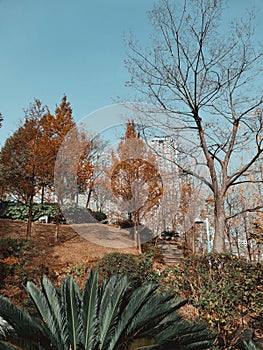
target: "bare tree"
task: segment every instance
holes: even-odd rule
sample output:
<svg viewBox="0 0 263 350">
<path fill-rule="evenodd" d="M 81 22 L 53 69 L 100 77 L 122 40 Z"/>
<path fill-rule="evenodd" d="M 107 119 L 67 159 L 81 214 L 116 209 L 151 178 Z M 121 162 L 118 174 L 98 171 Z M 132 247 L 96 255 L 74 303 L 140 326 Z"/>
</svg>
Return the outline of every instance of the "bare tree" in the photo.
<svg viewBox="0 0 263 350">
<path fill-rule="evenodd" d="M 255 40 L 252 26 L 254 17 L 249 12 L 246 20 L 232 22 L 228 30 L 221 20 L 224 9 L 222 0 L 181 0 L 177 1 L 161 0 L 150 13 L 150 19 L 156 32 L 149 50 L 141 49 L 134 40 L 128 40 L 129 54 L 127 65 L 132 78 L 129 84 L 145 95 L 145 100 L 156 107 L 152 112 L 161 111 L 167 113 L 161 118 L 155 113 L 151 113 L 152 124 L 167 128 L 176 135 L 190 139 L 189 148 L 179 150 L 189 157 L 195 155 L 194 162 L 198 166 L 202 161 L 207 173 L 202 176 L 192 168 L 183 167 L 178 163 L 184 173 L 200 178 L 212 190 L 214 205 L 215 234 L 213 250 L 217 252 L 225 252 L 225 234 L 226 228 L 225 201 L 228 190 L 232 187 L 247 182 L 247 186 L 253 179 L 247 176 L 254 166 L 261 161 L 263 149 L 262 88 L 259 83 L 263 70 L 263 52 Z M 191 134 L 197 141 L 193 143 Z M 198 149 L 201 153 L 196 157 Z"/>
</svg>

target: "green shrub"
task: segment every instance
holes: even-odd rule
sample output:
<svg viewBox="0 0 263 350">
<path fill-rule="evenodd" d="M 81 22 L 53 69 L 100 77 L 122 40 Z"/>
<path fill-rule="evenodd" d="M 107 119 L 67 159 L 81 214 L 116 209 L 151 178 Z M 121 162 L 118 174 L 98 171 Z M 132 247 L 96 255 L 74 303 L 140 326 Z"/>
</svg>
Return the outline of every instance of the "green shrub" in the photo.
<svg viewBox="0 0 263 350">
<path fill-rule="evenodd" d="M 129 228 L 134 227 L 134 225 L 133 221 L 126 219 L 124 220 L 119 220 L 114 223 L 115 224 L 119 226 L 121 227 L 119 228 Z"/>
<path fill-rule="evenodd" d="M 25 221 L 27 221 L 28 217 L 29 209 L 28 205 L 23 203 L 8 201 L 2 201 L 0 204 L 0 217 L 6 219 Z M 46 215 L 49 217 L 49 221 L 54 221 L 56 216 L 56 205 L 53 203 L 44 203 L 42 204 L 37 203 L 33 204 L 33 221 L 37 221 L 40 217 Z"/>
<path fill-rule="evenodd" d="M 8 299 L 0 295 L 0 318 L 5 321 L 5 332 L 0 323 L 0 349 L 6 349 L 5 345 L 8 344 L 8 349 L 16 350 L 18 345 L 22 349 L 44 349 L 48 350 L 61 349 L 106 350 L 135 349 L 156 349 L 163 350 L 171 349 L 190 350 L 211 349 L 216 334 L 211 333 L 206 322 L 200 321 L 192 322 L 179 316 L 180 308 L 187 304 L 186 300 L 177 299 L 172 295 L 158 293 L 156 284 L 148 283 L 134 290 L 130 289 L 129 281 L 126 275 L 120 278 L 113 276 L 108 280 L 104 280 L 102 284 L 98 283 L 98 273 L 91 269 L 83 291 L 79 287 L 73 277 L 63 279 L 59 289 L 44 275 L 39 288 L 32 282 L 27 282 L 26 289 L 32 303 L 33 312 L 29 313 L 26 308 L 19 308 Z"/>
<path fill-rule="evenodd" d="M 43 216 L 47 215 L 49 219 L 49 222 L 53 221 L 54 222 L 56 218 L 56 204 L 54 203 L 44 203 L 42 204 L 34 204 L 33 207 L 33 221 L 37 221 L 41 216 Z M 61 221 L 63 221 L 62 219 L 61 217 Z"/>
<path fill-rule="evenodd" d="M 107 215 L 103 212 L 99 211 L 93 211 L 89 209 L 90 212 L 93 217 L 98 221 L 102 221 L 107 219 Z"/>
<path fill-rule="evenodd" d="M 115 253 L 106 254 L 103 258 L 99 260 L 98 266 L 100 274 L 103 278 L 108 278 L 116 273 L 122 275 L 127 274 L 131 284 L 135 288 L 140 286 L 145 282 L 159 282 L 159 276 L 153 268 L 153 259 L 151 255 L 147 254 L 142 254 L 137 256 L 130 254 L 125 254 L 114 252 Z"/>
<path fill-rule="evenodd" d="M 85 223 L 101 221 L 105 220 L 108 216 L 106 214 L 100 211 L 93 211 L 79 206 L 74 203 L 71 203 L 66 205 L 62 206 L 62 210 L 60 210 L 60 218 L 59 216 L 60 223 L 66 223 L 66 221 L 70 223 Z M 0 201 L 0 218 L 14 220 L 27 221 L 28 217 L 29 209 L 28 205 L 23 203 L 8 201 Z M 33 203 L 33 221 L 37 221 L 42 216 L 48 215 L 49 222 L 56 222 L 56 203 Z"/>
<path fill-rule="evenodd" d="M 213 330 L 219 330 L 219 346 L 230 349 L 234 342 L 234 336 L 240 324 L 250 324 L 256 320 L 262 319 L 263 313 L 263 263 L 252 263 L 230 255 L 208 254 L 209 255 L 191 257 L 187 259 L 180 265 L 165 269 L 163 273 L 163 278 L 167 285 L 177 294 L 187 298 L 194 306 L 198 307 L 202 315 L 210 324 Z M 249 316 L 253 313 L 253 319 Z"/>
<path fill-rule="evenodd" d="M 0 207 L 0 217 L 2 218 L 15 220 L 19 220 L 23 221 L 27 220 L 28 214 L 28 206 L 24 204 L 18 202 L 18 203 L 9 201 L 7 202 L 1 202 Z"/>
<path fill-rule="evenodd" d="M 19 278 L 22 278 L 24 274 L 23 268 L 25 264 L 30 258 L 30 257 L 34 252 L 33 248 L 34 246 L 32 241 L 26 240 L 21 240 L 12 238 L 0 239 L 0 288 L 3 288 L 5 284 L 5 279 L 10 276 L 19 275 Z"/>
</svg>

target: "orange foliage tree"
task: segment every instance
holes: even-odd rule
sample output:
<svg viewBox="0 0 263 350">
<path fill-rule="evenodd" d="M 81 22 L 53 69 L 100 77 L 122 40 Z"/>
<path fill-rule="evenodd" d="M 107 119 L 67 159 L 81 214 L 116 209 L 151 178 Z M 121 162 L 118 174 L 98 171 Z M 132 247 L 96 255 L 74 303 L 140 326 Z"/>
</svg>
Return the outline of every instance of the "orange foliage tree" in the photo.
<svg viewBox="0 0 263 350">
<path fill-rule="evenodd" d="M 155 157 L 147 148 L 145 143 L 136 132 L 134 121 L 128 121 L 124 139 L 119 144 L 116 154 L 112 154 L 113 163 L 111 169 L 111 189 L 116 198 L 120 200 L 120 206 L 122 210 L 128 212 L 129 218 L 134 222 L 134 237 L 138 248 L 141 249 L 140 238 L 137 228 L 144 215 L 154 207 L 158 206 L 163 192 L 163 186 L 161 177 L 159 173 Z"/>
<path fill-rule="evenodd" d="M 1 151 L 1 182 L 3 187 L 9 192 L 16 196 L 18 200 L 22 200 L 29 205 L 29 209 L 27 229 L 27 240 L 31 234 L 32 212 L 34 196 L 35 196 L 41 181 L 41 173 L 45 160 L 42 156 L 42 149 L 39 145 L 39 141 L 41 138 L 41 134 L 40 121 L 47 109 L 41 104 L 40 100 L 35 99 L 34 103 L 30 104 L 29 108 L 25 111 L 25 121 L 12 136 L 7 139 L 5 144 Z"/>
<path fill-rule="evenodd" d="M 44 132 L 43 143 L 49 142 L 46 155 L 49 159 L 49 167 L 46 168 L 46 174 L 44 185 L 48 185 L 56 195 L 57 199 L 55 240 L 58 241 L 59 227 L 59 219 L 60 213 L 59 206 L 63 204 L 63 200 L 70 198 L 71 200 L 80 193 L 85 192 L 92 185 L 93 165 L 93 156 L 98 144 L 96 139 L 88 136 L 84 133 L 79 131 L 73 118 L 71 106 L 64 95 L 60 105 L 56 107 L 54 115 L 47 113 L 42 120 L 42 124 Z M 54 180 L 54 171 L 56 178 Z"/>
<path fill-rule="evenodd" d="M 25 112 L 25 121 L 12 136 L 7 139 L 5 144 L 1 151 L 0 167 L 0 179 L 1 187 L 12 196 L 19 200 L 23 201 L 29 205 L 29 212 L 27 230 L 27 239 L 31 234 L 32 210 L 35 195 L 41 191 L 41 202 L 45 201 L 45 191 L 48 189 L 54 196 L 54 171 L 58 152 L 66 136 L 73 129 L 77 130 L 72 115 L 72 109 L 68 101 L 66 96 L 64 96 L 60 105 L 56 107 L 54 116 L 37 98 L 29 107 Z M 72 158 L 77 162 L 77 170 L 75 174 L 79 190 L 84 191 L 89 184 L 92 176 L 93 166 L 91 163 L 91 154 L 95 147 L 96 142 L 92 141 L 85 136 L 79 134 L 77 138 L 83 152 L 72 155 L 72 148 L 70 148 L 68 158 L 72 165 Z M 60 209 L 59 211 L 59 197 L 57 203 L 56 225 L 55 240 L 59 239 L 58 238 Z M 67 170 L 68 174 L 72 172 L 71 167 L 62 166 Z M 62 191 L 66 188 L 62 187 L 60 191 L 56 191 L 63 196 Z M 61 175 L 61 183 L 66 178 Z"/>
</svg>

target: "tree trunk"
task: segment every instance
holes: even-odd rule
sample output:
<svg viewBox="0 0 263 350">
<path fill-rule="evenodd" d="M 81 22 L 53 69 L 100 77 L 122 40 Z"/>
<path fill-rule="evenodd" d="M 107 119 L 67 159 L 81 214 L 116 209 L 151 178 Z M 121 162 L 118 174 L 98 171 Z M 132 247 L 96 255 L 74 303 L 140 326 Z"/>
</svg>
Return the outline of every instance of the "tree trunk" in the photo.
<svg viewBox="0 0 263 350">
<path fill-rule="evenodd" d="M 32 194 L 30 195 L 29 204 L 29 211 L 28 216 L 27 227 L 26 240 L 30 239 L 31 235 L 32 227 L 33 208 L 33 199 L 34 195 Z"/>
<path fill-rule="evenodd" d="M 55 242 L 58 242 L 59 232 L 60 218 L 60 214 L 59 205 L 57 201 L 56 206 L 56 223 L 55 232 L 55 236 L 54 238 Z"/>
<path fill-rule="evenodd" d="M 87 199 L 86 204 L 86 208 L 90 207 L 89 206 L 90 201 L 92 192 L 93 189 L 91 188 L 93 187 L 89 188 L 88 196 Z"/>
<path fill-rule="evenodd" d="M 226 235 L 228 240 L 229 248 L 229 252 L 231 252 L 232 254 L 233 249 L 231 237 L 230 232 L 230 227 L 226 227 Z"/>
<path fill-rule="evenodd" d="M 139 215 L 136 211 L 136 213 L 134 213 L 134 237 L 136 245 L 136 247 L 138 250 L 139 254 L 141 254 L 142 250 L 141 251 L 141 246 L 140 233 L 138 229 L 139 223 Z"/>
<path fill-rule="evenodd" d="M 213 252 L 216 253 L 224 253 L 226 252 L 225 241 L 225 219 L 224 202 L 223 198 L 222 198 L 215 199 L 214 223 L 215 227 L 215 232 L 213 246 Z"/>
<path fill-rule="evenodd" d="M 246 241 L 246 245 L 249 261 L 252 261 L 251 249 L 250 244 L 250 240 L 249 233 L 248 224 L 246 216 L 245 217 L 244 223 L 245 229 Z"/>
<path fill-rule="evenodd" d="M 43 184 L 42 183 L 41 190 L 41 204 L 45 203 L 44 202 L 45 189 L 45 185 Z"/>
</svg>

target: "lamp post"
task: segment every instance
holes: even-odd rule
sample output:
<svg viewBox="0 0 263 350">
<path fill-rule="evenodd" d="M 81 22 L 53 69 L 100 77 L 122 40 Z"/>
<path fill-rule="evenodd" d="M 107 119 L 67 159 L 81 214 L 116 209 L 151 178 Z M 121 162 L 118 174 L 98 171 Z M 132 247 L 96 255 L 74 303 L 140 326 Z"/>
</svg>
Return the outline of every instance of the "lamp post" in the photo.
<svg viewBox="0 0 263 350">
<path fill-rule="evenodd" d="M 196 218 L 194 222 L 197 224 L 205 224 L 206 228 L 207 244 L 207 250 L 209 254 L 211 251 L 211 243 L 210 238 L 209 223 L 208 218 L 204 219 L 204 220 L 200 218 Z"/>
</svg>

